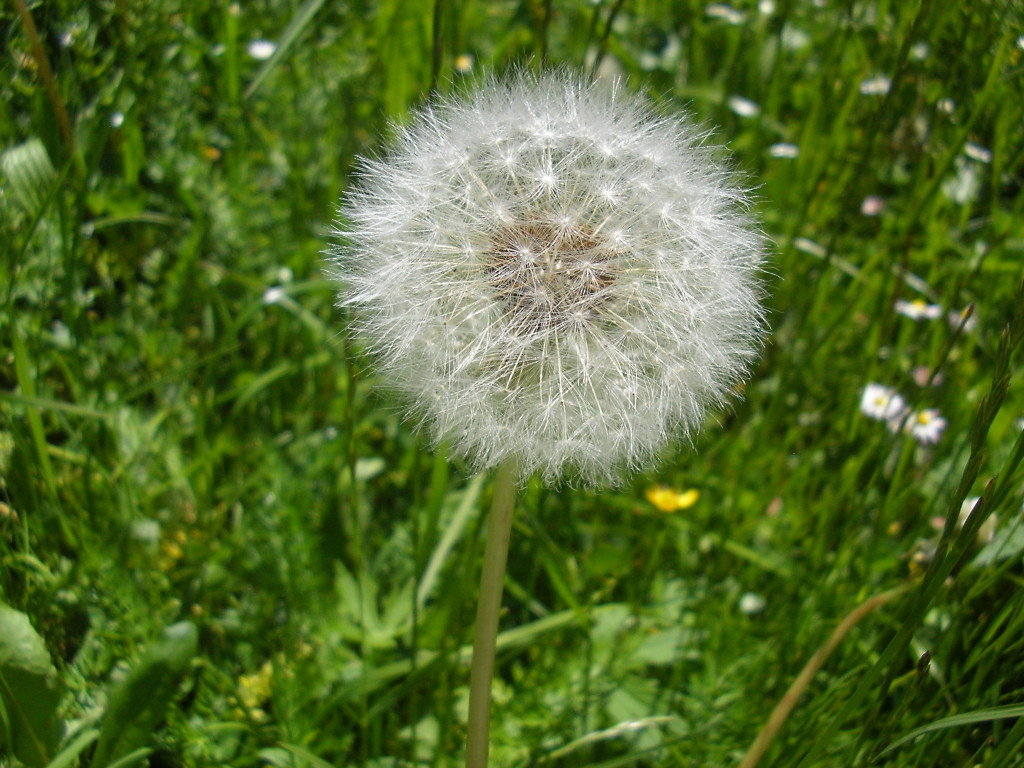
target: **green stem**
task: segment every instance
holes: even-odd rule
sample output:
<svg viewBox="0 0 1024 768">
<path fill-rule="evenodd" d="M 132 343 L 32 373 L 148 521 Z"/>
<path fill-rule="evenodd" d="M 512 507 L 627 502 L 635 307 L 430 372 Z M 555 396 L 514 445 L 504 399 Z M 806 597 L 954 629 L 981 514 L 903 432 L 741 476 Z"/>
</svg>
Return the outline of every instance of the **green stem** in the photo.
<svg viewBox="0 0 1024 768">
<path fill-rule="evenodd" d="M 518 477 L 518 472 L 513 461 L 507 460 L 498 466 L 488 525 L 487 538 L 479 592 L 472 660 L 471 664 L 466 762 L 466 768 L 486 768 L 488 761 L 491 690 L 495 662 L 496 642 L 504 579 Z"/>
</svg>

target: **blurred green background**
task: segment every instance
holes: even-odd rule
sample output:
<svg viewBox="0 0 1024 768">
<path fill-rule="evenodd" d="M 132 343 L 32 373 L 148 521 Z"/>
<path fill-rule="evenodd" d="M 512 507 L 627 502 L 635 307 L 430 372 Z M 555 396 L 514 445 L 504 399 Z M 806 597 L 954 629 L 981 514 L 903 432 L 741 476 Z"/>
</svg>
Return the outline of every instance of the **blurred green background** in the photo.
<svg viewBox="0 0 1024 768">
<path fill-rule="evenodd" d="M 56 709 L 38 717 L 61 726 L 34 751 L 16 748 L 25 696 L 11 680 L 22 663 L 0 646 L 0 765 L 458 766 L 466 707 L 466 659 L 489 481 L 424 450 L 351 342 L 321 263 L 356 156 L 374 153 L 417 105 L 510 66 L 568 66 L 622 79 L 668 114 L 684 109 L 730 147 L 774 247 L 766 282 L 772 336 L 744 396 L 649 476 L 611 492 L 529 486 L 520 498 L 502 621 L 492 749 L 494 766 L 736 766 L 779 697 L 840 620 L 867 597 L 906 583 L 910 591 L 854 628 L 812 683 L 762 764 L 776 766 L 1021 766 L 1024 740 L 1024 528 L 1021 517 L 1024 223 L 1024 12 L 1018 2 L 786 0 L 722 3 L 617 0 L 196 3 L 14 0 L 0 9 L 0 563 L 0 599 L 31 625 Z M 897 389 L 910 406 L 946 423 L 931 444 L 861 413 L 861 395 L 872 381 Z M 986 496 L 967 526 L 957 526 L 960 508 Z"/>
</svg>

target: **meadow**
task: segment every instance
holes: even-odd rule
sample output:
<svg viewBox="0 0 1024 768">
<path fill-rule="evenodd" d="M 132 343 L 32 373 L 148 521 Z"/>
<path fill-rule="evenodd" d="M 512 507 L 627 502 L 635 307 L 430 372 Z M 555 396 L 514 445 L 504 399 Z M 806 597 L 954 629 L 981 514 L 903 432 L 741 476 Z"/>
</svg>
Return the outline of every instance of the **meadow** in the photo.
<svg viewBox="0 0 1024 768">
<path fill-rule="evenodd" d="M 491 747 L 495 768 L 601 766 L 792 768 L 1024 766 L 1024 8 L 1014 0 L 738 0 L 730 5 L 689 0 L 395 0 L 226 2 L 14 0 L 0 9 L 0 616 L 0 766 L 444 767 L 462 764 L 469 648 L 491 479 L 427 447 L 351 336 L 323 267 L 338 209 L 359 156 L 373 155 L 428 96 L 467 89 L 489 71 L 564 66 L 617 78 L 668 114 L 686 111 L 729 151 L 772 247 L 763 280 L 770 333 L 749 382 L 691 443 L 677 444 L 655 471 L 608 491 L 530 482 L 518 498 L 501 621 Z M 804 666 L 819 661 L 759 761 L 747 751 Z"/>
</svg>

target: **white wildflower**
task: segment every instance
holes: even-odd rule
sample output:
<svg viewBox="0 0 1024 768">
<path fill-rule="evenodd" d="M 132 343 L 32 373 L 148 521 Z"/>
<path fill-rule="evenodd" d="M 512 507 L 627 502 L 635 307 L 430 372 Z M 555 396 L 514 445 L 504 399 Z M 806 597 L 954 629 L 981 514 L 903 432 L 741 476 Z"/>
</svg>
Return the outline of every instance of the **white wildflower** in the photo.
<svg viewBox="0 0 1024 768">
<path fill-rule="evenodd" d="M 894 311 L 899 314 L 914 320 L 928 320 L 937 319 L 943 316 L 944 310 L 940 305 L 930 304 L 920 299 L 916 299 L 911 301 L 901 300 L 897 300 L 894 304 Z"/>
<path fill-rule="evenodd" d="M 969 305 L 961 310 L 951 310 L 947 315 L 947 322 L 950 327 L 954 329 L 958 329 L 962 328 L 964 332 L 970 332 L 975 330 L 977 326 L 977 318 L 975 314 L 973 305 Z"/>
<path fill-rule="evenodd" d="M 925 409 L 913 413 L 906 422 L 906 429 L 919 443 L 929 445 L 937 443 L 948 422 L 942 417 L 937 409 Z"/>
<path fill-rule="evenodd" d="M 891 422 L 898 421 L 903 418 L 907 411 L 906 403 L 900 395 L 892 388 L 876 383 L 871 383 L 866 386 L 862 395 L 860 407 L 861 413 L 870 418 Z"/>
<path fill-rule="evenodd" d="M 946 197 L 955 202 L 962 205 L 973 201 L 977 197 L 981 187 L 981 180 L 976 164 L 971 163 L 961 156 L 954 158 L 955 174 L 949 177 L 942 182 L 941 188 Z"/>
<path fill-rule="evenodd" d="M 742 24 L 745 18 L 744 12 L 736 9 L 727 4 L 721 3 L 709 4 L 705 9 L 707 17 L 725 20 L 728 24 L 737 25 Z"/>
<path fill-rule="evenodd" d="M 783 47 L 787 50 L 794 51 L 798 51 L 808 47 L 811 41 L 810 35 L 802 29 L 795 27 L 791 24 L 787 23 L 783 28 L 781 34 L 781 39 Z"/>
<path fill-rule="evenodd" d="M 886 75 L 880 75 L 861 82 L 859 88 L 861 94 L 868 95 L 883 95 L 888 94 L 891 88 L 891 81 Z"/>
<path fill-rule="evenodd" d="M 410 412 L 438 443 L 482 469 L 515 458 L 523 476 L 539 471 L 549 481 L 567 474 L 592 485 L 618 479 L 625 470 L 646 466 L 676 436 L 691 436 L 710 408 L 720 404 L 746 372 L 763 330 L 756 278 L 765 243 L 743 211 L 745 196 L 697 131 L 682 119 L 655 116 L 645 100 L 616 87 L 584 82 L 567 73 L 490 80 L 469 96 L 441 101 L 420 111 L 399 134 L 388 158 L 362 162 L 362 181 L 342 206 L 338 245 L 332 250 L 334 275 L 342 285 L 341 304 L 354 309 L 356 331 L 376 356 L 384 376 L 413 402 Z"/>
<path fill-rule="evenodd" d="M 286 298 L 286 293 L 280 286 L 274 286 L 265 290 L 262 296 L 263 303 L 268 305 L 279 304 Z"/>
<path fill-rule="evenodd" d="M 978 529 L 976 540 L 979 546 L 983 546 L 995 539 L 995 530 L 999 524 L 999 518 L 994 512 L 990 512 L 988 516 Z M 967 523 L 975 507 L 982 498 L 978 496 L 969 496 L 961 506 L 961 510 L 956 516 L 956 528 L 963 528 Z M 943 522 L 940 517 L 940 530 Z"/>
<path fill-rule="evenodd" d="M 819 258 L 826 258 L 828 251 L 818 243 L 808 238 L 798 237 L 793 240 L 793 246 L 804 252 Z"/>
<path fill-rule="evenodd" d="M 760 111 L 760 106 L 755 102 L 741 96 L 735 95 L 729 98 L 727 103 L 730 109 L 736 114 L 741 117 L 753 117 L 758 115 Z"/>
<path fill-rule="evenodd" d="M 964 151 L 967 156 L 979 162 L 986 163 L 990 163 L 992 159 L 992 150 L 973 142 L 965 142 Z"/>
<path fill-rule="evenodd" d="M 861 206 L 861 214 L 870 217 L 879 215 L 884 211 L 886 204 L 884 199 L 876 195 L 870 195 L 863 199 Z"/>
<path fill-rule="evenodd" d="M 791 143 L 777 143 L 770 146 L 768 150 L 770 156 L 777 158 L 784 158 L 791 159 L 799 156 L 799 146 Z"/>
<path fill-rule="evenodd" d="M 276 44 L 272 41 L 261 39 L 251 41 L 248 45 L 247 50 L 250 57 L 256 60 L 260 61 L 269 60 L 276 50 Z"/>
<path fill-rule="evenodd" d="M 739 603 L 739 608 L 742 613 L 749 616 L 757 614 L 763 611 L 766 606 L 766 601 L 764 597 L 754 592 L 746 592 L 741 597 Z"/>
</svg>

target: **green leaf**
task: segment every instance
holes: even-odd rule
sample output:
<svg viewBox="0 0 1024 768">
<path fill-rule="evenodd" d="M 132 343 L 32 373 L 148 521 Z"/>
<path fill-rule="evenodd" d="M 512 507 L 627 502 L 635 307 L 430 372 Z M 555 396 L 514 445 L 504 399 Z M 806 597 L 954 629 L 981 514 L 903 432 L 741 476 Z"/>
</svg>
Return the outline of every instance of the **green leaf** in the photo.
<svg viewBox="0 0 1024 768">
<path fill-rule="evenodd" d="M 925 734 L 949 728 L 997 720 L 1024 717 L 1024 705 L 1020 704 L 1010 705 L 963 713 L 941 719 L 911 731 L 890 744 L 887 748 L 877 755 L 876 760 L 912 740 Z"/>
<path fill-rule="evenodd" d="M 198 635 L 196 627 L 191 622 L 182 622 L 167 627 L 162 638 L 149 646 L 135 667 L 124 680 L 118 683 L 110 695 L 110 703 L 92 761 L 93 766 L 106 766 L 147 744 L 164 719 L 165 713 L 173 698 L 197 651 Z M 131 761 L 138 762 L 148 752 L 144 751 Z"/>
<path fill-rule="evenodd" d="M 0 744 L 8 739 L 11 752 L 27 766 L 45 766 L 55 752 L 61 733 L 61 724 L 57 712 L 60 696 L 57 673 L 42 639 L 31 625 L 26 614 L 0 603 L 0 694 L 6 713 L 8 733 L 0 733 Z"/>
<path fill-rule="evenodd" d="M 48 194 L 50 186 L 54 183 L 57 173 L 41 140 L 37 138 L 32 138 L 3 152 L 0 156 L 0 170 L 8 181 L 12 199 L 22 207 L 26 213 L 33 216 L 37 214 Z"/>
</svg>

